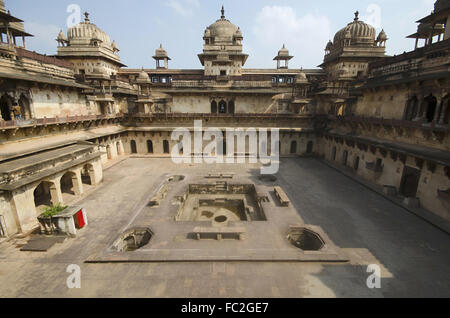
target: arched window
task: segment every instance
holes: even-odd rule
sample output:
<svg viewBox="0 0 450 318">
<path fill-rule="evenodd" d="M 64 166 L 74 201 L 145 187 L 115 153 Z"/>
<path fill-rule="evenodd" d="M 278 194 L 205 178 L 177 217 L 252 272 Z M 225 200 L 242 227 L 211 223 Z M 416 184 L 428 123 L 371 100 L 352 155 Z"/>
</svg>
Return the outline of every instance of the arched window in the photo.
<svg viewBox="0 0 450 318">
<path fill-rule="evenodd" d="M 147 140 L 147 150 L 149 154 L 153 154 L 153 142 L 151 140 Z"/>
<path fill-rule="evenodd" d="M 410 121 L 414 119 L 417 115 L 418 111 L 418 101 L 416 96 L 414 96 L 408 100 L 406 108 L 405 115 L 404 119 Z"/>
<path fill-rule="evenodd" d="M 217 103 L 215 100 L 211 102 L 211 112 L 212 114 L 216 114 L 217 112 Z"/>
<path fill-rule="evenodd" d="M 19 105 L 21 109 L 22 118 L 26 120 L 31 119 L 31 114 L 30 103 L 27 97 L 22 94 L 19 100 Z"/>
<path fill-rule="evenodd" d="M 11 113 L 12 99 L 8 96 L 5 95 L 0 98 L 0 102 L 1 118 L 2 116 L 3 120 L 8 121 L 12 120 Z"/>
<path fill-rule="evenodd" d="M 235 112 L 235 105 L 234 101 L 230 101 L 228 104 L 228 113 L 230 114 L 234 114 Z"/>
<path fill-rule="evenodd" d="M 292 141 L 291 144 L 290 153 L 292 154 L 296 154 L 297 152 L 297 143 L 296 141 Z"/>
<path fill-rule="evenodd" d="M 227 112 L 227 103 L 223 100 L 222 99 L 219 103 L 219 113 L 222 114 L 226 114 Z"/>
<path fill-rule="evenodd" d="M 435 114 L 437 105 L 437 101 L 435 97 L 434 96 L 430 94 L 425 100 L 426 104 L 426 108 L 424 109 L 427 122 L 432 122 L 434 119 Z"/>
<path fill-rule="evenodd" d="M 135 140 L 131 140 L 130 145 L 132 155 L 133 154 L 137 154 L 137 147 L 136 142 Z"/>
<path fill-rule="evenodd" d="M 169 142 L 166 140 L 164 140 L 163 143 L 163 150 L 164 154 L 169 154 L 170 152 Z"/>
</svg>

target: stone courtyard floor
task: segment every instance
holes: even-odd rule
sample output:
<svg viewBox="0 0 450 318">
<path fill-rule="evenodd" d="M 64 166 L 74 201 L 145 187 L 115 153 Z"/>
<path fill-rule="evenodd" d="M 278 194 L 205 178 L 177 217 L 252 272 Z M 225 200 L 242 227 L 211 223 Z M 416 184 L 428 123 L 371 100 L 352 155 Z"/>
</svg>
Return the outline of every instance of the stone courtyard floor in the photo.
<svg viewBox="0 0 450 318">
<path fill-rule="evenodd" d="M 75 238 L 54 246 L 47 253 L 19 252 L 23 240 L 14 239 L 0 244 L 0 297 L 439 297 L 450 297 L 450 236 L 442 231 L 315 159 L 298 158 L 282 159 L 278 179 L 275 183 L 283 188 L 304 223 L 320 227 L 340 250 L 340 254 L 350 261 L 338 263 L 310 262 L 225 262 L 215 261 L 193 262 L 109 263 L 84 263 L 89 257 L 104 250 L 135 217 L 164 178 L 173 175 L 205 175 L 211 171 L 229 171 L 239 175 L 259 173 L 259 165 L 248 164 L 234 165 L 176 165 L 169 159 L 129 158 L 106 170 L 103 184 L 78 202 L 88 210 L 89 225 Z M 369 289 L 366 285 L 368 264 L 378 264 L 381 268 L 381 289 Z M 69 274 L 65 271 L 71 263 L 81 266 L 81 289 L 68 289 L 66 283 Z"/>
</svg>

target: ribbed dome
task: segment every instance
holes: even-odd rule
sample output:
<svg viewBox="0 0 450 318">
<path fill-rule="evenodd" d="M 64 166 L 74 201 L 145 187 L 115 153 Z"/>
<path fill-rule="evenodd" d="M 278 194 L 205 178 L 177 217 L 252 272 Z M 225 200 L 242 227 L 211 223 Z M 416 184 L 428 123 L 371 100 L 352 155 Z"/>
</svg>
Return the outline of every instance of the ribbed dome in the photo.
<svg viewBox="0 0 450 318">
<path fill-rule="evenodd" d="M 284 44 L 283 45 L 283 46 L 278 53 L 278 56 L 289 56 L 289 52 L 287 48 L 286 48 Z"/>
<path fill-rule="evenodd" d="M 143 67 L 137 79 L 138 82 L 150 82 L 150 79 L 148 73 L 144 71 Z"/>
<path fill-rule="evenodd" d="M 376 34 L 375 28 L 361 21 L 360 22 L 358 16 L 359 12 L 355 13 L 355 17 L 354 21 L 350 23 L 339 31 L 336 34 L 334 38 L 334 44 L 341 44 L 342 40 L 346 39 L 351 39 L 352 44 L 359 43 L 374 43 Z"/>
<path fill-rule="evenodd" d="M 78 24 L 68 29 L 68 41 L 84 42 L 88 42 L 93 39 L 101 40 L 104 45 L 110 46 L 111 41 L 108 35 L 94 24 L 90 23 L 87 12 L 86 15 L 85 21 Z"/>
</svg>

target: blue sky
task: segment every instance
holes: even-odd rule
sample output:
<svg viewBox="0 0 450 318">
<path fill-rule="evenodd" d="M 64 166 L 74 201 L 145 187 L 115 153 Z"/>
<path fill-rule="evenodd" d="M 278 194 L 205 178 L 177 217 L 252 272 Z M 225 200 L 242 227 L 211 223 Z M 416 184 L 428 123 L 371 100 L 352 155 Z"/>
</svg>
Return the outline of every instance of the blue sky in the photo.
<svg viewBox="0 0 450 318">
<path fill-rule="evenodd" d="M 196 69 L 202 67 L 196 55 L 202 51 L 204 29 L 220 17 L 220 7 L 224 4 L 227 18 L 242 29 L 244 38 L 244 51 L 250 55 L 245 68 L 274 68 L 276 63 L 272 59 L 284 43 L 295 57 L 290 63 L 290 68 L 314 68 L 322 62 L 325 47 L 329 39 L 333 39 L 335 33 L 354 19 L 354 11 L 359 10 L 361 19 L 377 27 L 378 33 L 383 27 L 389 38 L 387 45 L 387 53 L 391 55 L 413 50 L 414 40 L 404 38 L 417 30 L 415 21 L 427 15 L 433 10 L 434 0 L 318 0 L 314 1 L 296 0 L 165 0 L 24 0 L 5 0 L 6 7 L 14 15 L 24 20 L 26 30 L 36 36 L 27 42 L 27 48 L 45 54 L 56 54 L 56 38 L 60 29 L 67 32 L 67 9 L 70 4 L 78 4 L 82 12 L 89 11 L 91 21 L 107 33 L 119 45 L 121 61 L 130 67 L 139 67 L 154 68 L 154 62 L 152 58 L 155 50 L 161 42 L 171 58 L 170 68 Z"/>
</svg>

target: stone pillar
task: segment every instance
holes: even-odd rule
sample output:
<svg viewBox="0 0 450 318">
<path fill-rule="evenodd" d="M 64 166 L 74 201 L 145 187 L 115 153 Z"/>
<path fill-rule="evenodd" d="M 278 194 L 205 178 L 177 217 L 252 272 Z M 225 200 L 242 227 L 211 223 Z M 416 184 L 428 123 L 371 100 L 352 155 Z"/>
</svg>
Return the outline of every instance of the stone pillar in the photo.
<svg viewBox="0 0 450 318">
<path fill-rule="evenodd" d="M 23 232 L 27 232 L 33 229 L 38 224 L 37 217 L 41 212 L 36 210 L 34 202 L 34 193 L 35 187 L 30 187 L 32 186 L 28 185 L 12 191 L 11 196 L 11 200 L 12 206 L 15 211 L 15 217 L 18 231 Z"/>
<path fill-rule="evenodd" d="M 441 108 L 440 117 L 438 123 L 440 124 L 444 124 L 445 115 L 449 106 L 450 100 L 446 99 L 448 100 L 445 100 Z"/>
<path fill-rule="evenodd" d="M 61 177 L 58 178 L 50 181 L 49 182 L 51 183 L 50 188 L 51 199 L 52 203 L 54 206 L 58 204 L 59 203 L 63 204 L 63 199 L 62 194 L 60 181 Z"/>
<path fill-rule="evenodd" d="M 433 120 L 434 123 L 438 123 L 439 119 L 440 119 L 440 115 L 442 108 L 442 98 L 440 97 L 438 98 L 437 99 L 436 109 Z"/>
<path fill-rule="evenodd" d="M 73 171 L 74 175 L 72 177 L 73 189 L 76 196 L 80 195 L 84 193 L 81 176 L 81 169 L 80 169 Z"/>
<path fill-rule="evenodd" d="M 97 185 L 102 182 L 103 178 L 103 173 L 101 161 L 100 159 L 95 160 L 97 161 L 91 162 L 92 167 L 89 169 L 89 173 L 91 180 L 91 184 L 93 185 Z"/>
</svg>

